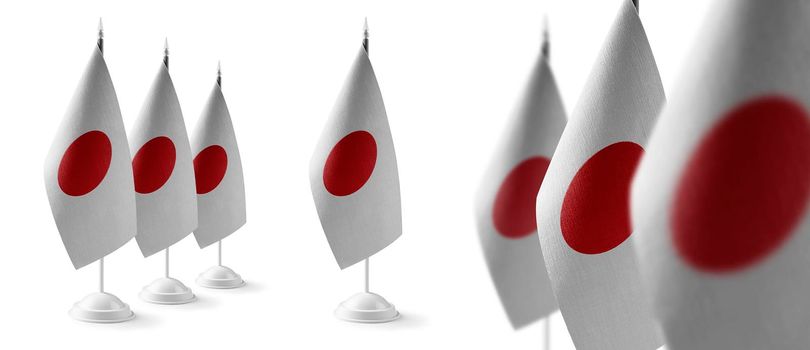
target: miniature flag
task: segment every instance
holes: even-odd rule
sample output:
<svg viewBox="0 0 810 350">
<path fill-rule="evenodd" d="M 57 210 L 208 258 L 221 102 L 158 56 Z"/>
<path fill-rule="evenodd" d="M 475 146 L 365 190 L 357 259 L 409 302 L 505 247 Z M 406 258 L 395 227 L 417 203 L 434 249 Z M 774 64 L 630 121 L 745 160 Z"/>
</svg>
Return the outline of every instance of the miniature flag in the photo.
<svg viewBox="0 0 810 350">
<path fill-rule="evenodd" d="M 810 3 L 801 0 L 739 1 L 717 1 L 683 76 L 654 131 L 632 190 L 633 222 L 637 230 L 636 243 L 645 290 L 649 292 L 670 350 L 807 349 L 810 339 L 810 155 Z"/>
<path fill-rule="evenodd" d="M 104 59 L 98 48 L 94 48 L 89 62 L 55 137 L 45 162 L 44 173 L 46 189 L 54 218 L 64 245 L 75 269 L 80 268 L 107 255 L 125 244 L 136 235 L 136 210 L 133 189 L 133 178 L 127 139 L 115 91 Z"/>
<path fill-rule="evenodd" d="M 159 70 L 133 129 L 130 148 L 134 155 L 132 162 L 137 203 L 138 233 L 136 239 L 143 255 L 147 257 L 168 247 L 185 237 L 197 228 L 197 198 L 191 152 L 184 122 L 177 96 L 166 65 L 161 64 Z"/>
<path fill-rule="evenodd" d="M 641 279 L 632 245 L 629 202 L 631 181 L 648 135 L 665 100 L 663 88 L 643 26 L 630 0 L 623 0 L 619 12 L 573 114 L 563 133 L 548 170 L 537 200 L 538 232 L 543 253 L 554 291 L 567 327 L 577 350 L 598 349 L 645 350 L 658 348 L 662 342 L 648 302 L 641 288 Z"/>
<path fill-rule="evenodd" d="M 369 257 L 389 245 L 401 235 L 401 206 L 397 165 L 393 142 L 382 98 L 374 72 L 366 52 L 361 48 L 321 136 L 310 163 L 310 180 L 313 196 L 323 229 L 339 267 L 343 269 Z"/>
<path fill-rule="evenodd" d="M 538 240 L 535 210 L 536 197 L 557 143 L 566 124 L 564 107 L 546 57 L 540 55 L 515 114 L 487 171 L 476 199 L 476 212 L 478 231 L 491 277 L 499 295 L 502 304 L 513 327 L 520 328 L 548 315 L 558 309 L 546 270 Z"/>
<path fill-rule="evenodd" d="M 203 248 L 228 236 L 246 223 L 245 189 L 240 156 L 229 112 L 219 84 L 215 84 L 201 117 L 193 133 L 192 150 L 195 155 L 193 163 L 196 180 L 196 187 L 199 227 L 193 232 L 198 245 Z"/>
</svg>

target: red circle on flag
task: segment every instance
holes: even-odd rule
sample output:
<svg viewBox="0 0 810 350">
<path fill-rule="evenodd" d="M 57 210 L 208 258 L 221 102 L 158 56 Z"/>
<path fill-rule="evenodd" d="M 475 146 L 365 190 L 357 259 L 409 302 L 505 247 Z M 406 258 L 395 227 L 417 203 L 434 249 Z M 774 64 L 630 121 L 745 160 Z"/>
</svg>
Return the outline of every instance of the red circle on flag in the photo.
<svg viewBox="0 0 810 350">
<path fill-rule="evenodd" d="M 193 161 L 196 183 L 196 189 L 198 194 L 205 194 L 212 191 L 220 184 L 226 173 L 228 161 L 226 152 L 224 148 L 218 145 L 211 145 L 200 151 Z"/>
<path fill-rule="evenodd" d="M 377 147 L 375 139 L 369 132 L 361 130 L 352 132 L 341 139 L 333 148 L 327 157 L 323 172 L 323 182 L 327 191 L 336 196 L 344 196 L 352 194 L 364 186 L 370 177 L 375 167 L 377 156 Z"/>
<path fill-rule="evenodd" d="M 169 179 L 173 171 L 176 160 L 176 150 L 172 140 L 165 136 L 160 136 L 152 139 L 145 143 L 138 151 L 133 159 L 133 168 L 136 192 L 143 194 L 151 193 L 161 188 Z"/>
<path fill-rule="evenodd" d="M 599 254 L 609 251 L 624 242 L 632 233 L 630 210 L 630 188 L 633 176 L 644 149 L 641 146 L 632 142 L 624 141 L 609 145 L 590 157 L 577 172 L 567 190 L 562 205 L 560 220 L 562 235 L 567 244 L 577 252 L 585 254 Z"/>
<path fill-rule="evenodd" d="M 85 133 L 74 140 L 65 151 L 60 162 L 57 174 L 57 180 L 61 190 L 66 194 L 72 196 L 82 196 L 94 190 L 104 179 L 111 163 L 112 153 L 112 146 L 110 140 L 104 132 L 98 130 L 94 130 Z"/>
<path fill-rule="evenodd" d="M 751 266 L 777 250 L 790 236 L 805 213 L 810 192 L 810 117 L 799 103 L 782 96 L 766 96 L 751 100 L 729 111 L 704 137 L 687 163 L 677 186 L 671 213 L 672 238 L 678 254 L 693 267 L 703 271 L 717 273 L 732 272 Z"/>
<path fill-rule="evenodd" d="M 536 212 L 535 208 L 537 195 L 550 162 L 546 157 L 536 156 L 522 161 L 510 171 L 499 188 L 493 204 L 492 217 L 493 223 L 498 233 L 507 238 L 517 239 L 527 236 L 537 230 Z"/>
</svg>

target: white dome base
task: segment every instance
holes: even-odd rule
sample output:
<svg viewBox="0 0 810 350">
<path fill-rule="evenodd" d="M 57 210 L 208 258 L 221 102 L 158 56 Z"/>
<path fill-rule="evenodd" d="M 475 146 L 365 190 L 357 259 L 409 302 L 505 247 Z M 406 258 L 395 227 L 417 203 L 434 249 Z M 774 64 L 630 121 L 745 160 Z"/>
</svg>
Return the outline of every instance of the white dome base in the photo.
<svg viewBox="0 0 810 350">
<path fill-rule="evenodd" d="M 335 316 L 340 319 L 351 322 L 368 323 L 383 323 L 393 321 L 400 318 L 400 314 L 395 307 L 381 296 L 377 294 L 364 292 L 358 293 L 341 303 L 335 311 Z"/>
<path fill-rule="evenodd" d="M 75 303 L 73 307 L 69 310 L 69 315 L 73 318 L 80 321 L 96 323 L 117 323 L 132 320 L 135 316 L 128 305 L 112 294 L 101 292 L 96 292 L 86 296 L 81 300 Z"/>
<path fill-rule="evenodd" d="M 191 289 L 175 278 L 163 277 L 155 280 L 150 284 L 143 288 L 139 295 L 142 300 L 152 303 L 159 304 L 183 304 L 192 302 L 196 300 L 196 296 L 192 293 Z"/>
<path fill-rule="evenodd" d="M 226 266 L 216 265 L 201 273 L 196 280 L 197 284 L 205 288 L 224 289 L 230 289 L 242 287 L 246 284 L 242 277 Z"/>
</svg>

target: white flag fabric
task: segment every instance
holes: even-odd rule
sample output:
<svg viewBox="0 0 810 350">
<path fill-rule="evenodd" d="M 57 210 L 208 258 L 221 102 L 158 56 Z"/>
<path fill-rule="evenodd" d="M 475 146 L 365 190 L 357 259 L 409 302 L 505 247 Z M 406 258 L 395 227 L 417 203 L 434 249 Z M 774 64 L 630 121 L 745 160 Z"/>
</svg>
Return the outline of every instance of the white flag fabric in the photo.
<svg viewBox="0 0 810 350">
<path fill-rule="evenodd" d="M 361 48 L 358 53 L 346 81 L 322 133 L 310 162 L 310 185 L 323 229 L 339 267 L 343 269 L 365 259 L 389 245 L 401 235 L 402 227 L 399 181 L 394 146 L 381 93 L 367 53 Z"/>
<path fill-rule="evenodd" d="M 65 247 L 75 269 L 80 268 L 107 255 L 125 244 L 136 235 L 136 212 L 132 170 L 126 135 L 115 91 L 104 59 L 98 48 L 94 48 L 92 55 L 47 155 L 44 168 L 45 186 L 55 221 Z"/>
<path fill-rule="evenodd" d="M 476 198 L 476 216 L 479 236 L 491 277 L 512 326 L 518 329 L 548 315 L 557 310 L 557 304 L 553 294 L 538 240 L 535 210 L 536 197 L 557 143 L 566 124 L 565 110 L 551 70 L 545 57 L 541 55 L 538 59 L 523 95 L 486 173 Z"/>
<path fill-rule="evenodd" d="M 134 126 L 130 140 L 130 148 L 134 156 L 132 163 L 137 203 L 138 231 L 136 239 L 143 255 L 147 257 L 168 247 L 185 237 L 197 228 L 197 198 L 190 146 L 178 99 L 167 68 L 162 64 L 147 96 L 139 116 Z"/>
<path fill-rule="evenodd" d="M 579 350 L 596 349 L 638 350 L 655 349 L 663 344 L 646 295 L 641 288 L 641 279 L 632 245 L 629 200 L 631 182 L 644 145 L 665 100 L 664 93 L 653 55 L 637 12 L 630 0 L 623 0 L 618 14 L 553 157 L 537 199 L 538 232 L 545 262 L 559 306 L 574 344 Z"/>
<path fill-rule="evenodd" d="M 810 149 L 810 3 L 801 0 L 745 1 L 717 1 L 679 82 L 652 135 L 648 149 L 633 186 L 633 222 L 637 230 L 636 245 L 646 289 L 652 296 L 655 312 L 664 331 L 669 350 L 807 349 L 810 339 Z"/>
<path fill-rule="evenodd" d="M 196 181 L 198 219 L 198 228 L 193 232 L 199 247 L 203 248 L 228 236 L 246 223 L 245 189 L 241 161 L 236 138 L 228 108 L 219 85 L 215 84 L 207 103 L 193 133 L 191 145 L 194 156 L 194 170 Z"/>
</svg>

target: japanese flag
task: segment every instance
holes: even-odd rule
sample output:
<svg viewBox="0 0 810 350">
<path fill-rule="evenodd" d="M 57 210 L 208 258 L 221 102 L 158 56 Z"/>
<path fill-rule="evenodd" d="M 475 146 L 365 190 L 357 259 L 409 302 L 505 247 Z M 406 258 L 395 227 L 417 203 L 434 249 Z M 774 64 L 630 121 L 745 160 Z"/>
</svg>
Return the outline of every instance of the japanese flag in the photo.
<svg viewBox="0 0 810 350">
<path fill-rule="evenodd" d="M 810 15 L 810 2 L 801 0 L 745 1 L 717 1 L 680 81 L 653 134 L 633 188 L 633 220 L 637 231 L 636 244 L 646 288 L 650 292 L 670 350 L 807 349 L 810 344 L 810 187 Z"/>
<path fill-rule="evenodd" d="M 566 123 L 566 118 L 560 95 L 546 57 L 541 55 L 537 61 L 525 91 L 486 173 L 476 198 L 476 216 L 479 235 L 490 274 L 504 308 L 513 327 L 520 328 L 548 315 L 558 309 L 546 270 L 538 240 L 535 210 L 536 197 L 555 148 Z"/>
<path fill-rule="evenodd" d="M 147 257 L 168 247 L 185 237 L 197 228 L 197 195 L 190 147 L 178 99 L 166 65 L 162 64 L 143 105 L 140 115 L 135 123 L 130 141 L 130 148 L 134 156 L 132 163 L 137 203 L 138 233 L 136 239 L 143 255 Z"/>
<path fill-rule="evenodd" d="M 235 135 L 228 108 L 219 85 L 215 84 L 192 136 L 192 151 L 195 155 L 193 162 L 196 181 L 197 204 L 200 224 L 194 233 L 198 245 L 203 248 L 228 236 L 242 226 L 246 221 L 245 189 L 240 156 Z"/>
<path fill-rule="evenodd" d="M 348 267 L 376 253 L 397 239 L 401 234 L 401 206 L 397 165 L 393 142 L 380 90 L 367 53 L 360 48 L 346 81 L 322 133 L 310 162 L 310 182 L 313 196 L 324 232 L 340 269 Z"/>
<path fill-rule="evenodd" d="M 44 171 L 45 185 L 54 218 L 63 242 L 74 267 L 78 269 L 109 254 L 129 241 L 136 233 L 136 210 L 133 189 L 133 178 L 127 139 L 115 91 L 104 59 L 98 48 L 94 48 L 88 64 L 51 146 L 45 162 Z"/>
<path fill-rule="evenodd" d="M 637 164 L 643 153 L 648 135 L 665 100 L 664 93 L 653 55 L 637 12 L 630 0 L 622 0 L 619 12 L 570 120 L 556 149 L 537 199 L 538 233 L 546 265 L 559 306 L 574 343 L 579 350 L 596 349 L 646 350 L 659 348 L 662 342 L 648 302 L 642 289 L 638 266 L 630 237 L 633 231 L 630 221 L 630 186 Z"/>
</svg>

